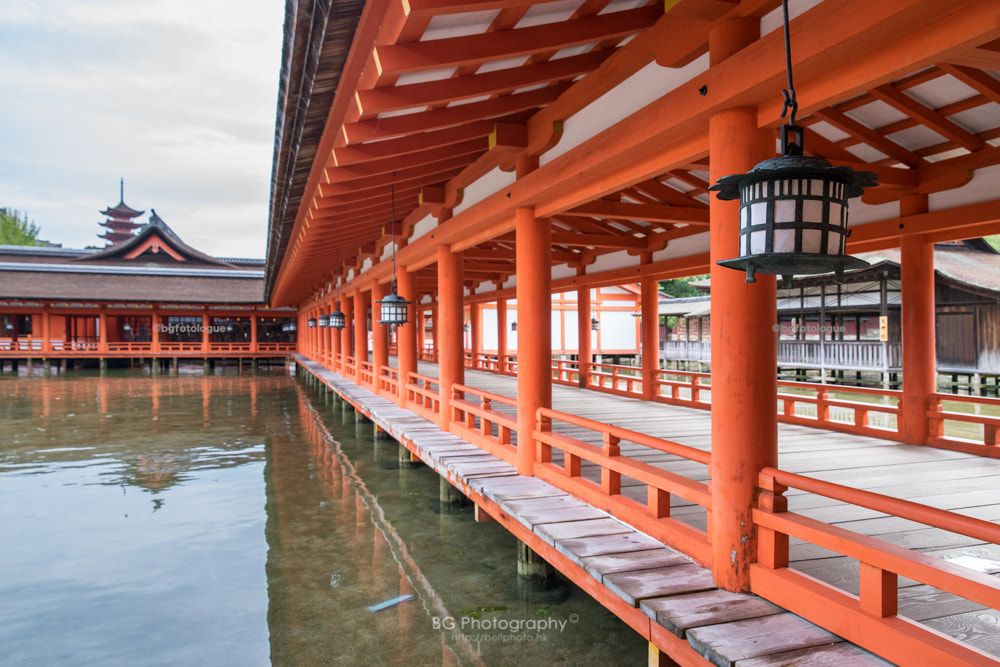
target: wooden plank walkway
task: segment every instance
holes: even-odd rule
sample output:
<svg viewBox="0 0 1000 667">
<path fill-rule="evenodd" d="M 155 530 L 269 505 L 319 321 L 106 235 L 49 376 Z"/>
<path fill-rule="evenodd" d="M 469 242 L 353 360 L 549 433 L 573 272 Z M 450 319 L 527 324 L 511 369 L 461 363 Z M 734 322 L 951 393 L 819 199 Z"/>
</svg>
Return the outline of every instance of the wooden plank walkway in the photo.
<svg viewBox="0 0 1000 667">
<path fill-rule="evenodd" d="M 608 600 L 618 600 L 618 615 L 641 634 L 684 652 L 683 664 L 753 667 L 780 665 L 889 665 L 876 656 L 756 596 L 722 592 L 713 585 L 710 572 L 634 528 L 537 478 L 520 477 L 513 467 L 418 416 L 297 354 L 299 364 L 399 441 L 416 451 L 424 463 L 451 481 L 473 499 L 485 503 L 520 540 L 545 546 L 558 558 L 557 568 L 608 607 Z M 491 374 L 466 372 L 467 384 L 482 382 L 500 388 Z M 428 376 L 437 368 L 420 366 Z M 568 390 L 575 395 L 593 392 Z"/>
</svg>

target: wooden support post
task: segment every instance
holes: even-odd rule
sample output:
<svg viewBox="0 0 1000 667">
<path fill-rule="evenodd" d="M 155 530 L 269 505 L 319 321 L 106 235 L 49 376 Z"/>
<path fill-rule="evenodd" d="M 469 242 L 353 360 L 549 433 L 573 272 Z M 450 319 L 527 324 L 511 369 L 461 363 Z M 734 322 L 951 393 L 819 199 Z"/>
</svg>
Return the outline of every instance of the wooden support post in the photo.
<svg viewBox="0 0 1000 667">
<path fill-rule="evenodd" d="M 252 353 L 256 354 L 259 352 L 258 341 L 258 314 L 253 310 L 250 315 L 250 349 Z"/>
<path fill-rule="evenodd" d="M 40 316 L 40 331 L 42 338 L 42 349 L 43 353 L 48 353 L 52 351 L 51 340 L 51 323 L 50 321 L 51 315 L 47 307 L 44 307 Z"/>
<path fill-rule="evenodd" d="M 461 507 L 465 502 L 465 496 L 456 488 L 451 484 L 447 478 L 441 476 L 439 479 L 439 500 L 442 513 L 447 513 L 455 510 Z"/>
<path fill-rule="evenodd" d="M 372 283 L 371 297 L 372 319 L 372 355 L 374 391 L 377 395 L 381 393 L 381 369 L 388 364 L 388 351 L 389 325 L 381 323 L 381 301 L 387 292 L 387 286 L 376 281 Z"/>
<path fill-rule="evenodd" d="M 656 383 L 658 379 L 659 363 L 659 346 L 658 281 L 651 277 L 644 277 L 641 281 L 641 348 L 642 370 L 642 400 L 651 401 L 656 393 Z"/>
<path fill-rule="evenodd" d="M 758 276 L 756 283 L 746 285 L 743 273 L 716 265 L 716 261 L 738 257 L 740 216 L 737 201 L 721 201 L 713 196 L 710 206 L 710 237 L 712 300 L 711 337 L 712 405 L 712 456 L 710 468 L 712 483 L 711 536 L 713 581 L 722 589 L 737 592 L 750 592 L 749 565 L 755 560 L 758 541 L 751 514 L 758 496 L 758 472 L 766 466 L 777 466 L 777 436 L 776 333 L 772 330 L 776 317 L 776 284 L 773 276 Z M 728 109 L 712 117 L 709 125 L 710 179 L 713 183 L 725 175 L 748 172 L 762 157 L 774 154 L 757 127 L 757 108 Z M 710 41 L 713 65 L 757 38 L 760 30 L 755 21 L 728 22 L 713 30 Z"/>
<path fill-rule="evenodd" d="M 463 313 L 463 257 L 461 253 L 453 253 L 448 245 L 438 246 L 438 297 L 439 301 L 438 316 L 434 323 L 439 331 L 440 350 L 439 354 L 440 424 L 442 430 L 449 430 L 452 417 L 451 403 L 454 384 L 464 384 Z"/>
<path fill-rule="evenodd" d="M 587 388 L 587 380 L 592 361 L 592 324 L 591 291 L 589 287 L 579 286 L 577 293 L 578 331 L 578 388 Z M 578 267 L 577 272 L 578 277 L 584 275 L 585 271 L 584 267 Z"/>
<path fill-rule="evenodd" d="M 397 339 L 397 358 L 399 389 L 397 401 L 400 406 L 405 408 L 407 396 L 406 387 L 408 375 L 417 372 L 418 364 L 418 335 L 420 320 L 417 316 L 417 298 L 415 287 L 414 274 L 410 272 L 404 267 L 400 267 L 397 279 L 397 291 L 400 297 L 412 303 L 408 308 L 408 322 L 397 327 L 396 331 Z"/>
<path fill-rule="evenodd" d="M 547 583 L 555 580 L 555 570 L 552 566 L 522 541 L 517 540 L 517 573 L 519 579 L 528 580 L 534 583 Z"/>
<path fill-rule="evenodd" d="M 356 367 L 356 379 L 360 374 L 362 363 L 368 360 L 367 306 L 360 290 L 355 290 L 354 295 L 354 303 L 355 307 L 354 318 L 354 352 Z"/>
<path fill-rule="evenodd" d="M 482 348 L 482 338 L 481 334 L 482 326 L 482 312 L 481 305 L 473 302 L 470 306 L 470 349 L 472 360 L 472 368 L 481 370 L 479 365 Z"/>
<path fill-rule="evenodd" d="M 210 345 L 211 319 L 207 313 L 202 314 L 202 335 L 201 350 L 203 354 L 207 354 L 210 350 Z"/>
<path fill-rule="evenodd" d="M 345 324 L 344 328 L 340 330 L 341 350 L 342 358 L 350 357 L 354 356 L 353 351 L 352 336 L 354 312 L 353 304 L 355 300 L 350 296 L 344 296 L 341 301 L 342 305 L 342 310 L 345 317 Z M 343 364 L 340 369 L 341 375 L 348 376 Z"/>
<path fill-rule="evenodd" d="M 497 360 L 498 372 L 502 374 L 506 372 L 506 360 L 508 353 L 508 347 L 507 334 L 508 330 L 507 309 L 507 299 L 499 298 L 496 303 L 497 307 Z"/>
<path fill-rule="evenodd" d="M 901 406 L 901 433 L 904 442 L 914 445 L 925 445 L 928 437 L 927 418 L 930 397 L 936 390 L 935 298 L 933 245 L 920 236 L 903 236 L 901 246 L 901 296 L 903 391 Z M 901 217 L 927 212 L 927 195 L 915 195 L 902 198 L 900 205 Z"/>
<path fill-rule="evenodd" d="M 536 413 L 540 407 L 551 407 L 552 386 L 551 365 L 551 277 L 549 269 L 551 230 L 548 220 L 536 218 L 533 206 L 516 209 L 516 254 L 518 325 L 518 381 L 517 385 L 518 451 L 518 474 L 532 476 L 537 445 L 533 435 L 536 424 Z"/>
<path fill-rule="evenodd" d="M 154 309 L 151 316 L 151 323 L 152 327 L 151 338 L 151 352 L 154 356 L 160 353 L 161 327 L 162 329 L 160 314 Z"/>
<path fill-rule="evenodd" d="M 99 314 L 99 326 L 98 337 L 99 343 L 98 348 L 101 353 L 106 353 L 108 350 L 107 314 L 102 307 Z"/>
</svg>

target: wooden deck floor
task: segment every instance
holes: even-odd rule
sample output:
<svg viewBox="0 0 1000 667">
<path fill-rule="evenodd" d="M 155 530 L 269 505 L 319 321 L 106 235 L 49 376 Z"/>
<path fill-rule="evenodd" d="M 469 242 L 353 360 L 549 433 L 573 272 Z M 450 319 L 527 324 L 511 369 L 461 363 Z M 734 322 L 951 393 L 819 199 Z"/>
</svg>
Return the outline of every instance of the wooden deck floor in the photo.
<svg viewBox="0 0 1000 667">
<path fill-rule="evenodd" d="M 800 664 L 836 664 L 850 656 L 864 664 L 878 664 L 871 655 L 753 596 L 735 596 L 715 589 L 707 572 L 642 534 L 535 478 L 520 478 L 511 467 L 429 423 L 300 358 L 312 373 L 371 404 L 385 402 L 380 417 L 395 424 L 392 433 L 421 440 L 432 467 L 461 476 L 471 490 L 495 501 L 516 520 L 629 605 L 718 665 L 776 665 L 808 655 L 812 660 Z M 1000 519 L 1000 460 L 797 426 L 779 424 L 779 467 L 787 471 L 905 499 L 993 521 Z M 1000 573 L 1000 547 L 804 493 L 789 492 L 789 510 L 860 533 L 948 559 L 995 574 Z M 662 405 L 585 390 L 553 386 L 554 409 L 706 450 L 710 448 L 710 412 L 703 410 Z M 901 578 L 899 613 L 1000 656 L 1000 613 Z M 809 544 L 792 542 L 792 567 L 856 594 L 858 587 L 858 563 Z M 708 480 L 707 467 L 622 441 L 622 454 L 700 481 Z M 516 395 L 516 378 L 466 370 L 465 385 L 511 398 Z M 675 498 L 671 515 L 704 529 L 705 510 Z M 623 494 L 644 499 L 645 485 L 623 479 Z M 436 377 L 437 365 L 420 363 L 420 373 Z M 587 433 L 566 426 L 565 433 L 585 440 Z M 596 479 L 596 469 L 583 472 Z"/>
</svg>

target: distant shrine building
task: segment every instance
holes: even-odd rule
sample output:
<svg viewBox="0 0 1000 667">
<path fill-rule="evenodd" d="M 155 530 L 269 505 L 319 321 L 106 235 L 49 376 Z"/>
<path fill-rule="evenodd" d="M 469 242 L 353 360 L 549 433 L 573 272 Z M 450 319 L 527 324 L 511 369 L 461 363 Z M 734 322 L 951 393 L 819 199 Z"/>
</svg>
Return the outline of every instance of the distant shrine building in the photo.
<svg viewBox="0 0 1000 667">
<path fill-rule="evenodd" d="M 293 310 L 267 307 L 263 300 L 264 260 L 215 258 L 185 244 L 153 209 L 146 223 L 135 221 L 145 212 L 128 207 L 123 196 L 118 205 L 103 210 L 106 248 L 72 249 L 30 246 L 0 246 L 0 359 L 10 359 L 14 369 L 18 360 L 44 360 L 97 360 L 103 369 L 109 359 L 150 359 L 155 370 L 170 359 L 175 365 L 182 359 L 251 359 L 289 356 L 295 349 Z"/>
</svg>

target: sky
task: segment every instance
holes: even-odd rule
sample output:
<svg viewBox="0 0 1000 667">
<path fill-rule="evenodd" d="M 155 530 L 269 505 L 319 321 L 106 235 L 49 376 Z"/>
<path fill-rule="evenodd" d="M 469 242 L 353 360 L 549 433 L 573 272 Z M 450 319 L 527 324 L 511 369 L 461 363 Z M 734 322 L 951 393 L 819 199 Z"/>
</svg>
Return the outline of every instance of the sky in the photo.
<svg viewBox="0 0 1000 667">
<path fill-rule="evenodd" d="M 271 168 L 285 1 L 281 0 L 15 0 L 0 3 L 0 207 L 20 211 L 41 228 L 40 238 L 69 247 L 104 246 L 101 210 L 120 202 L 119 183 L 124 178 L 124 202 L 145 213 L 137 219 L 147 223 L 152 208 L 191 247 L 219 257 L 265 257 Z"/>
</svg>

